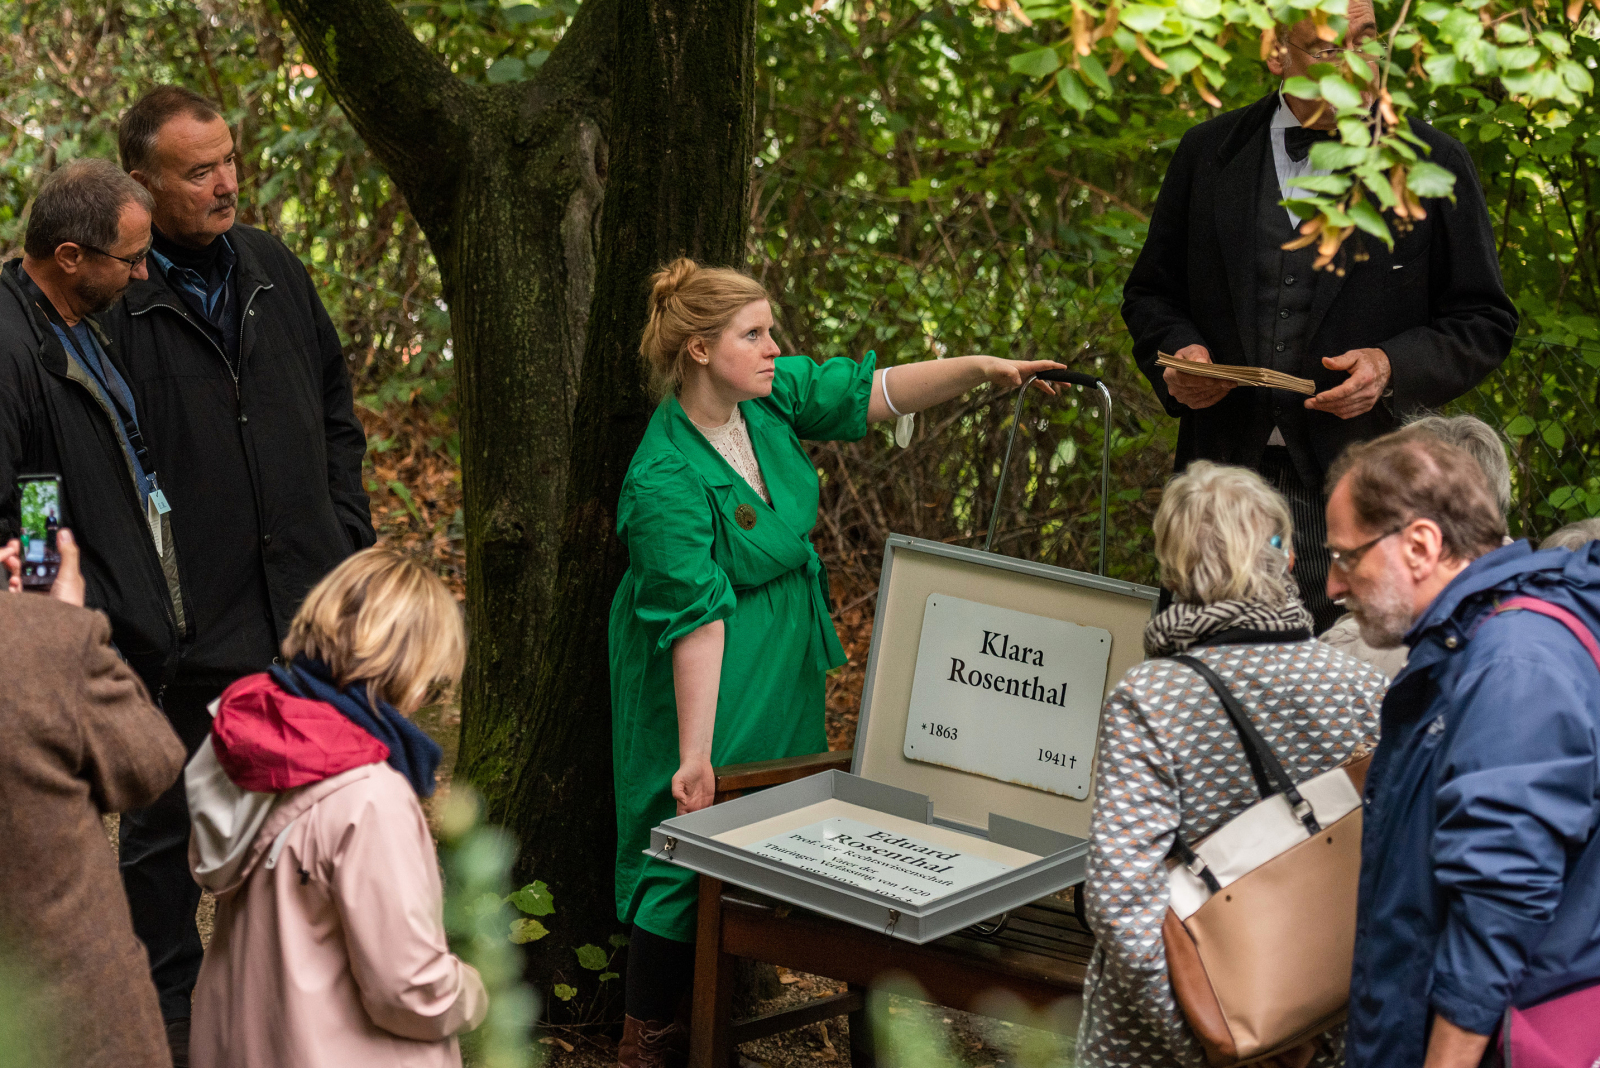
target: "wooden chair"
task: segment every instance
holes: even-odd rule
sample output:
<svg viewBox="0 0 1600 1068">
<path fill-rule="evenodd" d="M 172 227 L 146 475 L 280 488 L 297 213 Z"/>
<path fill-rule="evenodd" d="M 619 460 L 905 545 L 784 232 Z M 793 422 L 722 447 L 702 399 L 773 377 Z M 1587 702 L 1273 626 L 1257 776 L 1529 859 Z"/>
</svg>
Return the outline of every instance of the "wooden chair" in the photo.
<svg viewBox="0 0 1600 1068">
<path fill-rule="evenodd" d="M 936 1003 L 967 1011 L 982 1011 L 997 990 L 1009 992 L 1038 1010 L 1080 993 L 1093 940 L 1070 906 L 1050 898 L 1012 911 L 994 934 L 979 934 L 971 929 L 918 946 L 701 876 L 691 1030 L 690 1068 L 729 1068 L 737 1045 L 842 1015 L 848 1015 L 852 1068 L 867 1068 L 873 1064 L 870 1026 L 866 1018 L 865 991 L 890 972 L 912 976 Z M 735 959 L 741 957 L 846 982 L 846 992 L 747 1019 L 731 1020 Z M 715 802 L 831 769 L 849 770 L 850 752 L 832 752 L 718 768 Z"/>
</svg>

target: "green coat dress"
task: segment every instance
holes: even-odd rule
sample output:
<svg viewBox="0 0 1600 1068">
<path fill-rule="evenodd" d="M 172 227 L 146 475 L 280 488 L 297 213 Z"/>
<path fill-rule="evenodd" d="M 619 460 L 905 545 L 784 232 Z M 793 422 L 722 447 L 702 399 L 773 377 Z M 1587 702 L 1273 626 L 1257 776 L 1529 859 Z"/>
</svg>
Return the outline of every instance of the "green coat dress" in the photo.
<svg viewBox="0 0 1600 1068">
<path fill-rule="evenodd" d="M 824 751 L 825 673 L 846 660 L 829 615 L 827 577 L 808 535 L 818 516 L 818 475 L 801 440 L 856 440 L 865 435 L 875 357 L 870 353 L 860 362 L 838 357 L 819 364 L 804 356 L 778 357 L 771 396 L 740 404 L 772 504 L 768 505 L 718 454 L 671 395 L 657 407 L 628 471 L 619 500 L 618 531 L 631 560 L 612 604 L 609 637 L 618 846 L 615 889 L 618 918 L 663 937 L 690 942 L 695 934 L 696 873 L 645 855 L 651 829 L 677 812 L 669 787 L 679 765 L 678 726 L 671 660 L 672 642 L 715 620 L 725 620 L 725 640 L 711 759 L 713 766 Z"/>
</svg>

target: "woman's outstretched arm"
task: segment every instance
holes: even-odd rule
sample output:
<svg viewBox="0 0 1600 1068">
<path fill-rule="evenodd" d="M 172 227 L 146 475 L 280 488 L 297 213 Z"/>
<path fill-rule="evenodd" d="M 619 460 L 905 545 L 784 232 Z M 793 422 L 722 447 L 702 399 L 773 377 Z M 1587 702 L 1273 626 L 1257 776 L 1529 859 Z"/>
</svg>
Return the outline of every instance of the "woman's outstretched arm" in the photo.
<svg viewBox="0 0 1600 1068">
<path fill-rule="evenodd" d="M 973 355 L 943 359 L 933 359 L 881 369 L 874 373 L 873 391 L 868 410 L 868 421 L 877 422 L 920 411 L 956 397 L 985 382 L 1005 387 L 1017 387 L 1042 370 L 1062 368 L 1061 364 L 1051 361 L 1014 361 L 986 355 Z M 1037 387 L 1053 395 L 1056 387 L 1044 382 L 1035 382 Z"/>
</svg>

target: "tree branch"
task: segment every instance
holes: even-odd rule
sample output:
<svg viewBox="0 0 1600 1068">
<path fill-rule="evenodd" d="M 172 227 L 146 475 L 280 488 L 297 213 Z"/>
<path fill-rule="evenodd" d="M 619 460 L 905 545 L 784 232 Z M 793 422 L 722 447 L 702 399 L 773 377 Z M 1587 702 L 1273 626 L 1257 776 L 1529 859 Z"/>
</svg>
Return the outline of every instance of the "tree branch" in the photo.
<svg viewBox="0 0 1600 1068">
<path fill-rule="evenodd" d="M 464 149 L 470 130 L 469 88 L 457 80 L 437 57 L 415 37 L 400 14 L 387 0 L 282 0 L 281 8 L 338 104 L 401 190 L 437 252 L 447 244 L 448 213 L 440 210 L 451 203 L 450 195 L 466 157 Z"/>
</svg>

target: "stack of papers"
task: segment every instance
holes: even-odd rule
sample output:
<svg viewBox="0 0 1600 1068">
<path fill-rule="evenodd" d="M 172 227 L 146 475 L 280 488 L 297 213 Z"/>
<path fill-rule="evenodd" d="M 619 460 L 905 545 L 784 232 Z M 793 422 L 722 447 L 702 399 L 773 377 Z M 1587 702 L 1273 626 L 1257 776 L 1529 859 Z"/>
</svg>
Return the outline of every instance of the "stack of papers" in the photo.
<svg viewBox="0 0 1600 1068">
<path fill-rule="evenodd" d="M 1165 353 L 1158 353 L 1157 365 L 1164 368 L 1173 368 L 1188 374 L 1230 381 L 1241 384 L 1269 387 L 1313 396 L 1317 390 L 1313 380 L 1291 376 L 1271 369 L 1233 365 L 1220 365 L 1180 359 Z"/>
</svg>

